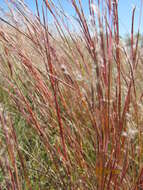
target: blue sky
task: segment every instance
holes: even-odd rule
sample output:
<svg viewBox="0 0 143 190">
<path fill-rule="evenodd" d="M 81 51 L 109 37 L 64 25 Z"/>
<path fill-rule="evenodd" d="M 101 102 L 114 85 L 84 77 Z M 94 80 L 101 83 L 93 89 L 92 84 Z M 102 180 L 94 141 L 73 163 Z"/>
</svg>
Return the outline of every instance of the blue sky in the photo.
<svg viewBox="0 0 143 190">
<path fill-rule="evenodd" d="M 135 31 L 139 30 L 138 29 L 139 21 L 139 17 L 141 5 L 141 1 L 143 0 L 119 0 L 119 10 L 120 26 L 120 32 L 123 34 L 129 33 L 131 29 L 132 12 L 133 5 L 134 6 L 136 6 L 135 18 L 134 25 Z M 142 29 L 139 31 L 143 32 L 143 13 L 142 16 L 142 20 L 140 29 Z M 142 10 L 143 12 L 143 9 Z"/>
<path fill-rule="evenodd" d="M 136 32 L 137 32 L 139 21 L 139 17 L 141 1 L 143 1 L 143 0 L 119 0 L 119 5 L 118 9 L 119 11 L 120 29 L 120 34 L 123 35 L 129 33 L 130 33 L 131 27 L 132 9 L 133 6 L 136 5 L 135 20 L 134 27 Z M 67 0 L 59 0 L 61 3 L 66 12 L 70 15 L 74 15 L 73 8 L 67 2 Z M 29 5 L 30 9 L 34 12 L 36 12 L 35 1 L 36 0 L 25 0 L 25 2 Z M 82 0 L 82 3 L 84 8 L 86 12 L 86 16 L 88 17 L 89 15 L 87 14 L 89 14 L 87 10 L 88 10 L 88 0 Z M 143 32 L 143 15 L 142 13 L 142 18 L 141 27 L 140 30 L 142 34 Z M 5 0 L 0 0 L 0 2 L 1 6 L 2 4 L 4 1 Z M 52 1 L 56 4 L 58 1 L 58 0 L 54 0 Z M 38 2 L 42 2 L 42 0 L 38 0 Z M 97 3 L 97 0 L 96 1 Z"/>
</svg>

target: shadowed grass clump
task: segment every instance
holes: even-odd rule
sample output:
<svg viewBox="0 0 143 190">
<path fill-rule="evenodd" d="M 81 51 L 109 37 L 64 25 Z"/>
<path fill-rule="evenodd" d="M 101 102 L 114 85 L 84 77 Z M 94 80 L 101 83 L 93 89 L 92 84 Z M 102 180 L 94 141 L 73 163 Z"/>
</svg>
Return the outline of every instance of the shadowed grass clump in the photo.
<svg viewBox="0 0 143 190">
<path fill-rule="evenodd" d="M 136 39 L 134 36 L 134 23 L 135 7 L 132 13 L 132 25 L 130 37 L 130 45 L 127 49 L 124 42 L 120 37 L 120 31 L 118 15 L 118 3 L 116 0 L 98 1 L 88 0 L 88 6 L 85 10 L 80 0 L 71 0 L 67 1 L 75 13 L 74 17 L 68 16 L 60 3 L 57 4 L 53 1 L 44 0 L 41 5 L 35 0 L 37 15 L 33 14 L 22 0 L 13 1 L 11 0 L 7 2 L 8 9 L 5 11 L 1 9 L 0 48 L 0 142 L 1 146 L 0 151 L 0 189 L 19 190 L 26 189 L 30 190 L 79 189 L 83 190 L 106 189 L 128 189 L 135 190 L 143 188 L 143 142 L 142 137 L 143 133 L 142 128 L 143 123 L 142 110 L 143 109 L 142 100 L 143 95 L 142 88 L 142 84 L 143 56 L 139 41 L 140 31 L 140 23 Z M 88 19 L 85 13 L 88 10 L 91 19 Z"/>
</svg>

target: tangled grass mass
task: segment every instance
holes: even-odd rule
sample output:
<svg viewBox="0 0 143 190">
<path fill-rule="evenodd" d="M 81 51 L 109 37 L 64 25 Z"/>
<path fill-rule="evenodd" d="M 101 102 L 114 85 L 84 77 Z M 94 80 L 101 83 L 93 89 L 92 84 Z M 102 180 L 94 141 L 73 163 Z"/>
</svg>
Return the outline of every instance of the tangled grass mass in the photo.
<svg viewBox="0 0 143 190">
<path fill-rule="evenodd" d="M 62 1 L 46 0 L 41 1 L 35 0 L 30 1 L 35 4 L 36 10 L 35 14 L 30 9 L 24 0 L 7 0 L 4 9 L 0 8 L 0 131 L 0 190 L 143 190 L 143 44 L 141 39 L 140 28 L 142 8 L 141 2 L 139 24 L 137 35 L 134 31 L 135 6 L 132 11 L 132 24 L 129 35 L 128 44 L 120 35 L 120 31 L 118 11 L 118 6 L 119 2 L 116 0 L 100 0 L 96 1 L 92 0 L 87 1 L 88 6 L 84 8 L 82 0 L 69 0 L 64 2 L 69 4 L 75 16 L 68 15 L 62 5 Z M 90 17 L 87 17 L 88 10 Z"/>
</svg>

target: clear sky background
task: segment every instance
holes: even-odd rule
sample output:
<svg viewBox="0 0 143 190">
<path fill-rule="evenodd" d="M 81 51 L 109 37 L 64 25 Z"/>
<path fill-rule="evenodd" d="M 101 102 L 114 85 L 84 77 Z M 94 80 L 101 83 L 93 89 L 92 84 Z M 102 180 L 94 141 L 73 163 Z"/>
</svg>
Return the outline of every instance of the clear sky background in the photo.
<svg viewBox="0 0 143 190">
<path fill-rule="evenodd" d="M 119 12 L 120 28 L 120 33 L 122 36 L 128 33 L 130 33 L 131 29 L 132 9 L 134 5 L 135 6 L 136 6 L 135 18 L 134 27 L 135 32 L 137 32 L 138 27 L 139 23 L 139 15 L 140 11 L 141 3 L 142 0 L 118 0 L 119 4 L 118 8 Z M 66 2 L 69 0 L 59 0 L 61 3 L 66 12 L 70 15 L 74 15 L 73 8 Z M 35 0 L 25 0 L 25 1 L 29 6 L 31 10 L 35 13 L 36 13 Z M 81 0 L 84 8 L 86 10 L 86 14 L 87 18 L 89 16 L 88 7 L 88 0 Z M 142 20 L 140 30 L 142 34 L 143 32 L 143 13 L 142 15 Z M 4 1 L 5 0 L 0 0 L 0 4 L 2 5 Z M 58 1 L 58 0 L 54 0 L 52 1 L 56 4 Z M 38 0 L 39 4 L 43 1 L 42 0 Z M 143 9 L 142 10 L 143 12 Z"/>
</svg>

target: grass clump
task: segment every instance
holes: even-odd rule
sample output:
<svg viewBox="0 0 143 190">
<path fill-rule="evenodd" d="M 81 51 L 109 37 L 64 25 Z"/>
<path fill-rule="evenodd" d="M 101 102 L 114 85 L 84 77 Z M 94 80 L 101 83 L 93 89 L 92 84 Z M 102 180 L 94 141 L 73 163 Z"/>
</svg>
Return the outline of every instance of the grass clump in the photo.
<svg viewBox="0 0 143 190">
<path fill-rule="evenodd" d="M 1 9 L 0 50 L 0 141 L 1 146 L 0 153 L 0 189 L 6 189 L 19 190 L 26 189 L 30 190 L 35 189 L 47 190 L 88 189 L 142 189 L 143 178 L 142 157 L 143 144 L 142 137 L 142 125 L 143 121 L 141 112 L 142 108 L 142 71 L 143 63 L 139 28 L 136 37 L 134 34 L 134 17 L 135 9 L 133 9 L 132 18 L 132 25 L 128 48 L 124 46 L 124 41 L 120 38 L 118 12 L 118 2 L 109 0 L 104 2 L 104 6 L 101 1 L 96 2 L 89 0 L 87 8 L 89 12 L 91 20 L 89 21 L 85 15 L 86 11 L 80 0 L 70 0 L 68 2 L 75 12 L 74 20 L 68 16 L 60 3 L 56 5 L 53 0 L 45 1 L 40 6 L 37 0 L 35 0 L 35 4 L 37 9 L 37 14 L 33 15 L 24 2 L 25 1 L 7 1 L 8 9 L 8 14 Z M 53 19 L 54 26 L 52 27 L 49 22 L 49 17 Z"/>
</svg>

